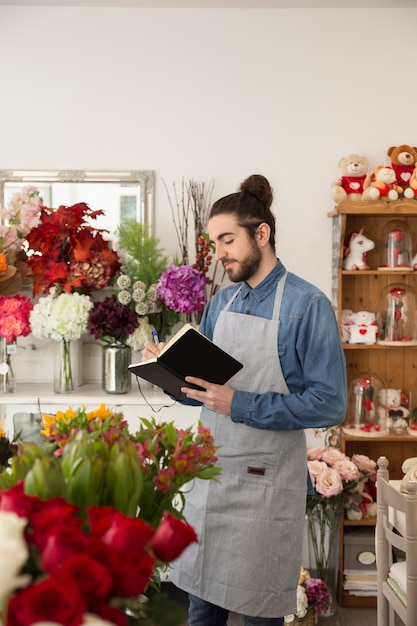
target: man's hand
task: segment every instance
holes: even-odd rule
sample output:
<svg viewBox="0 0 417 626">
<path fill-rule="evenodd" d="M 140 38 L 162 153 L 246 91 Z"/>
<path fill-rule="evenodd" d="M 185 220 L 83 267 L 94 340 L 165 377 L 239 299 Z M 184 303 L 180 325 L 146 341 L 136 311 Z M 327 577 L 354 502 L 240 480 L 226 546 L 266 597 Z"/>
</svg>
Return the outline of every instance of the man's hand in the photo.
<svg viewBox="0 0 417 626">
<path fill-rule="evenodd" d="M 206 407 L 224 415 L 230 415 L 231 411 L 232 398 L 235 391 L 230 387 L 226 385 L 219 385 L 197 378 L 188 375 L 185 380 L 188 382 L 195 384 L 205 389 L 207 391 L 201 391 L 191 388 L 183 386 L 180 390 L 188 396 L 186 397 L 203 403 Z"/>
<path fill-rule="evenodd" d="M 144 343 L 144 348 L 142 351 L 142 356 L 141 360 L 143 361 L 157 357 L 165 345 L 165 343 L 161 342 L 157 345 L 153 342 L 148 341 Z"/>
</svg>

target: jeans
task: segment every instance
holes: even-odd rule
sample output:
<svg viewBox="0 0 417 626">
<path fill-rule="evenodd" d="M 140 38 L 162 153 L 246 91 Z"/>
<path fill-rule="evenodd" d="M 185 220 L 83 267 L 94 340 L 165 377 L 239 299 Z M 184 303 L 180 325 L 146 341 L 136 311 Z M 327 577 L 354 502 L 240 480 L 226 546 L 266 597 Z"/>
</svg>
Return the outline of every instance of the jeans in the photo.
<svg viewBox="0 0 417 626">
<path fill-rule="evenodd" d="M 189 594 L 189 599 L 188 626 L 226 626 L 228 618 L 229 611 L 200 599 L 193 595 Z M 277 618 L 268 618 L 244 616 L 244 626 L 283 626 L 284 622 L 283 617 Z"/>
</svg>

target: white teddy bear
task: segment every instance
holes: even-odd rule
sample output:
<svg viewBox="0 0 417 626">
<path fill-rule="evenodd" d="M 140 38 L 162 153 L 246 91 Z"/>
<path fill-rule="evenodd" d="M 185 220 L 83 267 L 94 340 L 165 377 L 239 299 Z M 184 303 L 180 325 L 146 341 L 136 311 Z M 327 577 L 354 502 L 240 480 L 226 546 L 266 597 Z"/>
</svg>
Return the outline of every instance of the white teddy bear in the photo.
<svg viewBox="0 0 417 626">
<path fill-rule="evenodd" d="M 408 421 L 409 411 L 406 406 L 407 400 L 401 389 L 387 388 L 389 389 L 382 389 L 378 395 L 379 405 L 378 409 L 379 423 L 382 429 L 388 428 L 398 433 L 404 431 L 408 425 Z"/>
<path fill-rule="evenodd" d="M 359 311 L 351 315 L 351 319 L 349 343 L 354 344 L 376 344 L 376 337 L 378 329 L 375 313 L 364 311 Z"/>
</svg>

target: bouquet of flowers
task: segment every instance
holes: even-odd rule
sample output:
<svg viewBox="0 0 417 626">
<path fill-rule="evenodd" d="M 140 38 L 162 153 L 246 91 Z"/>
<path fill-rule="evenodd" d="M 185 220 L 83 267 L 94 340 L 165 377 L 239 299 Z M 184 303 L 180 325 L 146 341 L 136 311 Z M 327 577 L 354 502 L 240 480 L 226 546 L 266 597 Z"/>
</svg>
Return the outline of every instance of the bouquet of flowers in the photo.
<svg viewBox="0 0 417 626">
<path fill-rule="evenodd" d="M 104 213 L 100 210 L 93 210 L 85 203 L 79 203 L 72 206 L 61 206 L 56 209 L 42 207 L 39 226 L 34 227 L 27 235 L 28 246 L 32 253 L 28 261 L 33 277 L 33 295 L 49 292 L 54 286 L 60 291 L 72 292 L 76 291 L 86 294 L 91 293 L 92 289 L 101 289 L 107 286 L 119 270 L 120 266 L 118 255 L 103 237 L 107 230 L 94 228 L 90 222 Z"/>
<path fill-rule="evenodd" d="M 48 295 L 41 298 L 30 313 L 30 324 L 33 335 L 38 338 L 48 338 L 58 342 L 62 342 L 62 358 L 58 372 L 59 379 L 58 384 L 59 389 L 65 392 L 73 390 L 74 384 L 71 361 L 70 342 L 80 339 L 87 328 L 89 311 L 94 306 L 89 296 L 83 294 L 62 292 L 58 295 L 54 286 Z"/>
<path fill-rule="evenodd" d="M 31 331 L 29 320 L 33 305 L 30 299 L 25 296 L 16 295 L 14 296 L 0 296 L 0 337 L 3 337 L 8 343 L 15 342 L 18 336 L 27 336 Z"/>
<path fill-rule="evenodd" d="M 320 579 L 316 578 L 312 578 L 308 569 L 301 567 L 300 571 L 300 575 L 297 588 L 297 609 L 296 614 L 285 616 L 284 624 L 306 624 L 306 626 L 312 626 L 316 623 L 315 616 L 316 613 L 325 613 L 331 605 L 332 600 L 330 591 L 326 584 Z"/>
<path fill-rule="evenodd" d="M 164 304 L 157 291 L 157 282 L 162 273 L 167 269 L 168 261 L 159 245 L 159 239 L 149 234 L 149 226 L 129 219 L 123 221 L 118 230 L 122 273 L 117 277 L 117 297 L 119 302 L 132 308 L 138 317 L 140 323 L 138 327 L 132 334 L 128 341 L 137 351 L 143 348 L 145 341 L 151 340 L 153 327 L 157 330 L 159 337 L 165 338 L 179 319 L 179 314 Z"/>
<path fill-rule="evenodd" d="M 0 226 L 0 294 L 9 295 L 16 293 L 31 275 L 26 262 L 27 258 L 23 246 L 26 236 L 32 228 L 36 227 L 40 221 L 41 203 L 38 189 L 32 186 L 26 186 L 23 190 L 12 195 L 9 202 L 2 210 Z"/>
<path fill-rule="evenodd" d="M 365 455 L 355 454 L 350 458 L 338 449 L 330 446 L 322 446 L 308 449 L 308 468 L 313 486 L 313 492 L 307 495 L 307 515 L 310 539 L 313 545 L 317 575 L 321 579 L 328 584 L 329 571 L 333 546 L 338 530 L 339 519 L 345 510 L 360 510 L 358 504 L 363 500 L 358 488 L 363 482 L 371 481 L 375 483 L 376 475 L 376 463 Z"/>
<path fill-rule="evenodd" d="M 130 307 L 120 303 L 115 295 L 108 296 L 103 300 L 95 303 L 89 314 L 87 326 L 89 333 L 98 339 L 107 343 L 126 343 L 127 338 L 132 334 L 139 325 L 139 322 L 136 314 Z"/>
<path fill-rule="evenodd" d="M 7 555 L 8 566 L 0 576 L 0 608 L 4 626 L 23 626 L 49 620 L 63 625 L 87 624 L 124 626 L 127 622 L 125 608 L 136 617 L 136 622 L 149 626 L 175 625 L 185 620 L 182 614 L 175 620 L 175 605 L 162 603 L 157 596 L 140 597 L 158 579 L 156 568 L 173 561 L 197 536 L 181 514 L 181 499 L 175 503 L 183 485 L 194 478 L 213 479 L 221 470 L 215 466 L 216 451 L 209 431 L 200 427 L 197 431 L 177 429 L 171 424 L 143 420 L 138 432 L 130 434 L 123 416 L 103 405 L 88 413 L 84 407 L 41 417 L 46 444 L 21 443 L 6 472 L 0 473 L 0 556 Z"/>
<path fill-rule="evenodd" d="M 0 392 L 14 391 L 14 379 L 11 358 L 11 354 L 17 349 L 14 344 L 18 336 L 27 336 L 30 332 L 29 316 L 33 306 L 31 301 L 25 296 L 16 295 L 14 296 L 0 296 Z"/>
</svg>

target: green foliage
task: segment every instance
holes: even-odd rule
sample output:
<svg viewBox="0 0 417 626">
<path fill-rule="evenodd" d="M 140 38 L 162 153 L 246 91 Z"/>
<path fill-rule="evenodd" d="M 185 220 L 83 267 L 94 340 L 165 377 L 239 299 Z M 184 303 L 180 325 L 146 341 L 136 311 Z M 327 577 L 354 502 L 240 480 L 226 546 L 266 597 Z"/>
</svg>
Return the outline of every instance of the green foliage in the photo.
<svg viewBox="0 0 417 626">
<path fill-rule="evenodd" d="M 123 221 L 118 228 L 117 233 L 120 248 L 127 252 L 130 257 L 122 261 L 122 271 L 131 277 L 133 281 L 140 280 L 144 282 L 147 287 L 157 282 L 162 272 L 166 271 L 168 264 L 168 259 L 159 245 L 159 239 L 149 233 L 149 225 L 140 223 L 133 219 L 128 219 Z"/>
</svg>

